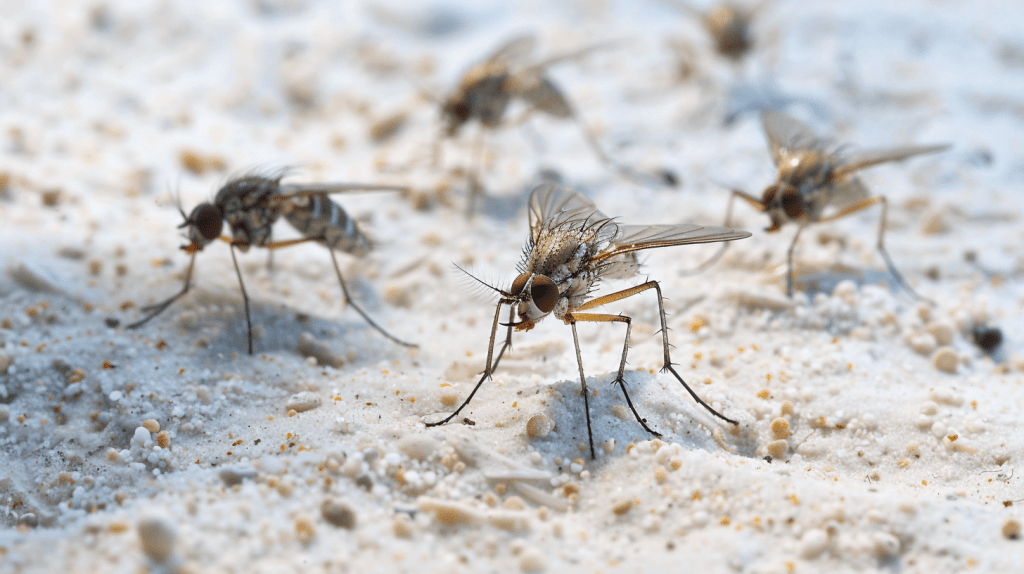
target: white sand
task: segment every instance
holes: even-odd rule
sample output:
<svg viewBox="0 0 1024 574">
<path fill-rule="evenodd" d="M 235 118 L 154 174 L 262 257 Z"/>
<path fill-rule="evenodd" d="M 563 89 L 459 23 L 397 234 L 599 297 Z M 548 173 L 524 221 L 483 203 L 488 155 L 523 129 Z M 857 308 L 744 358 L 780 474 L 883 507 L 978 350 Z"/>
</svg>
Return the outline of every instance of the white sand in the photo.
<svg viewBox="0 0 1024 574">
<path fill-rule="evenodd" d="M 587 2 L 416 6 L 283 0 L 88 3 L 6 0 L 0 30 L 0 170 L 10 178 L 0 203 L 0 361 L 13 360 L 0 382 L 0 572 L 480 572 L 484 571 L 1011 572 L 1024 563 L 1024 543 L 1006 537 L 1022 507 L 1024 387 L 1022 253 L 1024 6 L 1010 2 L 773 2 L 757 20 L 758 47 L 741 67 L 711 53 L 708 37 L 693 18 L 664 4 Z M 591 462 L 570 329 L 553 319 L 517 336 L 514 351 L 462 415 L 476 423 L 424 429 L 469 393 L 482 367 L 494 302 L 452 271 L 453 260 L 491 280 L 510 282 L 527 232 L 525 199 L 541 168 L 552 168 L 606 212 L 628 223 L 721 222 L 728 194 L 716 181 L 757 193 L 772 180 L 772 167 L 753 105 L 785 104 L 820 133 L 863 147 L 952 141 L 954 150 L 866 171 L 865 181 L 891 201 L 887 245 L 906 277 L 934 306 L 890 289 L 874 244 L 878 210 L 805 231 L 797 257 L 808 274 L 839 264 L 866 281 L 786 302 L 782 266 L 793 228 L 768 236 L 766 218 L 738 204 L 736 226 L 755 231 L 703 276 L 682 276 L 715 248 L 683 247 L 650 254 L 643 273 L 663 283 L 678 368 L 701 396 L 741 422 L 738 430 L 709 416 L 662 367 L 655 298 L 651 292 L 609 308 L 635 317 L 628 381 L 634 405 L 664 437 L 655 443 L 630 416 L 612 382 L 621 347 L 622 326 L 588 325 L 579 328 L 599 458 Z M 122 328 L 180 287 L 185 267 L 174 193 L 186 209 L 210 198 L 231 173 L 298 165 L 292 181 L 368 181 L 412 184 L 422 206 L 393 193 L 339 198 L 379 245 L 365 260 L 340 256 L 355 297 L 390 331 L 421 344 L 413 352 L 384 339 L 343 304 L 327 253 L 315 244 L 278 252 L 270 274 L 262 249 L 241 258 L 260 334 L 255 357 L 244 354 L 244 316 L 228 249 L 218 243 L 199 255 L 195 291 L 139 331 Z M 440 95 L 454 87 L 460 73 L 507 37 L 537 32 L 544 56 L 612 38 L 626 44 L 551 71 L 618 159 L 642 169 L 671 168 L 683 181 L 678 189 L 636 186 L 600 166 L 572 125 L 543 117 L 489 135 L 483 213 L 465 219 L 465 180 L 448 174 L 468 166 L 473 128 L 445 147 L 441 168 L 429 164 Z M 314 366 L 295 350 L 306 331 L 345 358 L 340 368 Z M 965 337 L 973 324 L 999 325 L 1006 339 L 993 360 Z M 396 113 L 408 114 L 405 127 L 384 144 L 370 141 L 370 125 Z M 183 149 L 220 164 L 197 175 L 182 166 Z M 936 339 L 946 338 L 955 375 L 935 368 Z M 542 414 L 554 427 L 546 439 L 527 436 L 527 421 Z M 679 80 L 681 52 L 670 45 L 690 44 L 692 74 Z M 296 393 L 305 394 L 308 410 L 288 416 Z M 276 237 L 297 235 L 281 222 Z M 141 425 L 157 420 L 162 437 Z"/>
</svg>

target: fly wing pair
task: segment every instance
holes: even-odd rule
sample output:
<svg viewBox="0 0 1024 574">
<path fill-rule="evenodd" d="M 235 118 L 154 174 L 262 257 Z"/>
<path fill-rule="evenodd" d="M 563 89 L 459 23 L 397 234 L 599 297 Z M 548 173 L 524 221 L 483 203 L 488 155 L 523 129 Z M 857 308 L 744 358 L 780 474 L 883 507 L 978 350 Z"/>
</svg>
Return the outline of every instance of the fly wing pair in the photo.
<svg viewBox="0 0 1024 574">
<path fill-rule="evenodd" d="M 869 197 L 869 192 L 862 182 L 852 174 L 862 169 L 878 164 L 903 160 L 916 155 L 941 151 L 949 148 L 949 145 L 926 145 L 924 146 L 907 146 L 866 150 L 847 154 L 839 153 L 832 154 L 830 159 L 834 164 L 834 178 L 827 204 L 838 211 L 855 204 Z M 808 127 L 797 119 L 781 112 L 771 111 L 762 115 L 763 126 L 769 145 L 769 150 L 776 166 L 785 159 L 802 150 L 823 151 L 830 143 L 820 138 Z"/>
<path fill-rule="evenodd" d="M 740 230 L 691 224 L 661 225 L 622 225 L 613 223 L 607 227 L 613 232 L 607 248 L 593 258 L 593 262 L 601 262 L 617 256 L 646 249 L 681 245 L 729 241 L 749 237 L 751 233 Z M 559 186 L 547 184 L 533 190 L 529 203 L 529 217 L 531 237 L 535 243 L 543 231 L 556 228 L 566 223 L 578 221 L 594 225 L 611 219 L 599 210 L 591 200 L 580 193 Z"/>
</svg>

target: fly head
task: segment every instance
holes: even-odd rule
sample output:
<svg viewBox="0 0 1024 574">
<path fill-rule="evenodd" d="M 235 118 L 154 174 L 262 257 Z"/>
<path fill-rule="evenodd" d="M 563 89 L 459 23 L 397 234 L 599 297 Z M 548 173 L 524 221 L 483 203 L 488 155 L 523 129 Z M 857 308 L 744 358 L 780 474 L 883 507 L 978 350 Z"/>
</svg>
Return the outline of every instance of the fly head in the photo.
<svg viewBox="0 0 1024 574">
<path fill-rule="evenodd" d="M 223 214 L 219 208 L 213 204 L 204 202 L 195 207 L 191 213 L 178 228 L 188 228 L 187 234 L 190 244 L 180 248 L 190 254 L 200 251 L 211 242 L 215 240 L 220 236 L 224 219 Z"/>
<path fill-rule="evenodd" d="M 519 321 L 516 325 L 516 331 L 526 331 L 532 329 L 538 321 L 550 313 L 555 307 L 560 297 L 559 288 L 548 276 L 528 273 L 522 273 L 514 280 L 510 292 L 518 301 L 516 308 L 519 316 Z"/>
<path fill-rule="evenodd" d="M 763 194 L 762 203 L 772 222 L 770 227 L 765 230 L 769 232 L 774 232 L 779 230 L 786 222 L 800 218 L 805 214 L 802 197 L 795 187 L 787 183 L 779 182 L 767 188 Z"/>
</svg>

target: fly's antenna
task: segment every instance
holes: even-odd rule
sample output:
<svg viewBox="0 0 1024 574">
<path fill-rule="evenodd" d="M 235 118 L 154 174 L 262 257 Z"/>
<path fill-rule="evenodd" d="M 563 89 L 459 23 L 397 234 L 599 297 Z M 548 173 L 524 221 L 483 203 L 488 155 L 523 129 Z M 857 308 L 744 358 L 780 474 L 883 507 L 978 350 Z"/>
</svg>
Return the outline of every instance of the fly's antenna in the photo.
<svg viewBox="0 0 1024 574">
<path fill-rule="evenodd" d="M 187 221 L 188 217 L 184 210 L 181 195 L 181 180 L 182 174 L 179 172 L 174 188 L 172 199 L 183 219 Z"/>
<path fill-rule="evenodd" d="M 476 282 L 476 287 L 482 286 L 501 295 L 502 296 L 508 298 L 513 296 L 507 291 L 494 286 L 477 277 L 456 263 L 453 262 L 453 266 L 464 274 L 469 278 Z"/>
</svg>

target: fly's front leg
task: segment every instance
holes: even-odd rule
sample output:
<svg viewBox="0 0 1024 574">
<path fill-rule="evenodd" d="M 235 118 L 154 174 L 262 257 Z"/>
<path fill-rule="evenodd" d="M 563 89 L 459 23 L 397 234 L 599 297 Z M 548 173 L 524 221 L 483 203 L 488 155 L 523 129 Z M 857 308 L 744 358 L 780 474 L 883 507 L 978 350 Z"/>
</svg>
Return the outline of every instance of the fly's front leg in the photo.
<svg viewBox="0 0 1024 574">
<path fill-rule="evenodd" d="M 235 253 L 235 245 L 231 244 L 230 251 L 240 286 L 243 297 L 244 308 L 246 316 L 247 330 L 248 354 L 253 356 L 253 333 L 249 301 Z"/>
<path fill-rule="evenodd" d="M 657 437 L 663 436 L 649 427 L 646 420 L 639 415 L 631 400 L 625 387 L 624 374 L 631 329 L 631 318 L 627 316 L 603 314 L 577 313 L 571 313 L 569 316 L 573 322 L 620 322 L 626 324 L 626 333 L 617 377 L 614 383 L 618 384 L 623 393 L 629 407 L 639 424 L 648 432 Z"/>
<path fill-rule="evenodd" d="M 458 415 L 470 402 L 485 381 L 491 378 L 507 348 L 511 347 L 511 340 L 515 307 L 511 305 L 512 302 L 502 300 L 497 306 L 493 322 L 489 343 L 487 358 L 487 363 L 484 372 L 467 398 L 454 412 L 447 417 L 437 422 L 429 422 L 425 423 L 426 427 L 430 427 L 439 426 L 445 424 Z M 492 365 L 493 351 L 501 308 L 502 304 L 510 304 L 510 318 L 505 341 Z"/>
<path fill-rule="evenodd" d="M 657 293 L 664 352 L 664 363 L 662 371 L 669 370 L 683 386 L 695 401 L 714 415 L 737 426 L 738 422 L 723 416 L 700 398 L 677 372 L 672 365 L 670 357 L 667 322 L 660 285 L 657 281 L 649 281 L 640 285 L 615 293 L 610 294 L 590 300 L 576 309 L 585 310 L 623 299 L 650 289 L 655 289 Z"/>
<path fill-rule="evenodd" d="M 794 289 L 794 267 L 793 263 L 795 248 L 801 233 L 805 226 L 800 224 L 789 247 L 787 254 L 787 273 L 786 277 L 787 285 L 787 296 L 792 298 Z"/>
<path fill-rule="evenodd" d="M 570 317 L 570 323 L 574 339 L 575 350 L 576 354 L 584 401 L 590 451 L 592 460 L 596 460 L 596 453 L 594 445 L 591 420 L 589 412 L 589 394 L 587 386 L 582 361 L 575 322 Z"/>
<path fill-rule="evenodd" d="M 149 314 L 140 320 L 131 324 L 127 325 L 127 328 L 132 329 L 138 328 L 161 313 L 169 307 L 176 301 L 190 290 L 195 260 L 195 254 L 193 254 L 190 260 L 189 266 L 186 273 L 185 283 L 181 291 L 168 299 L 161 303 L 144 307 L 142 311 Z"/>
</svg>

